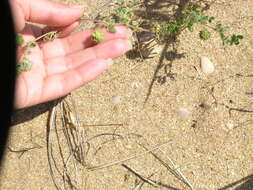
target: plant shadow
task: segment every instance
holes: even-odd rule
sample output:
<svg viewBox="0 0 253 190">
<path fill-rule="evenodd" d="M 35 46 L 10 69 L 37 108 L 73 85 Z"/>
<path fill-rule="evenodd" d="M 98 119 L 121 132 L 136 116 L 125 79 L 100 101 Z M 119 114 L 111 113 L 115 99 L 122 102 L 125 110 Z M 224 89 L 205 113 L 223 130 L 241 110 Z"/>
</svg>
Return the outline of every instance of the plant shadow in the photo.
<svg viewBox="0 0 253 190">
<path fill-rule="evenodd" d="M 192 3 L 196 3 L 196 4 L 200 3 L 204 5 L 203 9 L 204 11 L 210 8 L 210 6 L 214 1 L 207 3 L 207 0 L 198 0 L 194 1 L 188 0 L 179 0 L 175 1 L 167 0 L 155 0 L 151 1 L 149 0 L 145 0 L 141 8 L 135 11 L 135 15 L 143 21 L 143 23 L 148 25 L 151 23 L 158 22 L 165 23 L 176 19 L 182 17 L 184 10 Z M 162 51 L 160 54 L 159 60 L 154 71 L 153 76 L 149 85 L 146 95 L 144 105 L 148 100 L 152 92 L 153 87 L 156 83 L 162 85 L 169 81 L 176 80 L 176 75 L 178 74 L 172 72 L 173 62 L 177 59 L 184 58 L 184 53 L 180 53 L 177 49 L 178 35 L 170 37 L 167 38 Z M 138 52 L 132 52 L 127 55 L 129 59 L 134 59 L 138 58 Z"/>
<path fill-rule="evenodd" d="M 231 190 L 233 188 L 235 190 L 252 190 L 253 188 L 253 174 L 250 175 L 245 177 L 239 180 L 224 187 L 217 189 L 220 190 Z"/>
</svg>

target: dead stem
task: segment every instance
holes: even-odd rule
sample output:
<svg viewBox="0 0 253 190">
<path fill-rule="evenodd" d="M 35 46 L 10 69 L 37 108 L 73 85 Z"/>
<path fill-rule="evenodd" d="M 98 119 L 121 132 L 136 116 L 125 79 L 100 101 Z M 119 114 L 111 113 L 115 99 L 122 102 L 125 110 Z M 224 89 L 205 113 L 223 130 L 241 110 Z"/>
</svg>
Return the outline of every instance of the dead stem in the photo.
<svg viewBox="0 0 253 190">
<path fill-rule="evenodd" d="M 174 176 L 185 184 L 192 190 L 194 190 L 193 186 L 192 185 L 182 173 L 179 169 L 177 166 L 176 168 L 176 166 L 172 160 L 172 159 L 167 156 L 166 157 L 169 161 L 173 167 L 172 169 L 166 162 L 165 162 L 159 157 L 154 153 L 152 151 L 151 153 L 161 164 L 167 168 L 169 172 L 171 172 Z M 148 149 L 145 146 L 141 145 L 146 151 Z M 159 147 L 158 150 L 162 152 L 162 153 L 166 155 Z"/>
<path fill-rule="evenodd" d="M 170 141 L 167 142 L 163 144 L 159 145 L 156 146 L 146 151 L 130 156 L 127 158 L 120 160 L 108 163 L 103 164 L 96 166 L 88 167 L 85 169 L 94 170 L 100 169 L 108 167 L 115 165 L 118 165 L 119 164 L 135 158 L 137 158 L 145 154 L 153 151 L 157 149 L 170 143 L 172 143 L 171 139 Z"/>
<path fill-rule="evenodd" d="M 141 182 L 140 182 L 135 186 L 133 190 L 140 190 L 144 184 L 146 182 L 143 181 Z M 150 180 L 151 177 L 154 176 L 154 175 L 156 172 L 152 174 L 147 177 L 146 179 Z"/>
<path fill-rule="evenodd" d="M 25 152 L 26 153 L 28 151 L 35 149 L 39 149 L 43 147 L 39 145 L 36 146 L 28 148 L 24 148 L 17 150 L 12 149 L 11 147 L 7 147 L 10 152 L 16 153 L 20 153 L 21 154 L 17 157 L 20 158 L 21 158 Z"/>
<path fill-rule="evenodd" d="M 84 143 L 84 131 L 81 126 L 81 122 L 79 116 L 75 103 L 70 94 L 69 96 L 61 101 L 57 101 L 54 106 L 50 113 L 47 135 L 47 151 L 50 174 L 54 184 L 57 190 L 64 190 L 68 189 L 75 190 L 81 190 L 81 180 L 80 171 L 81 171 L 78 167 L 78 162 L 84 165 Z M 54 155 L 59 155 L 60 160 L 55 161 Z M 59 115 L 60 126 L 57 125 L 56 120 Z M 63 136 L 65 142 L 61 141 Z M 59 109 L 59 114 L 56 113 Z M 58 151 L 54 151 L 55 148 Z M 58 132 L 62 131 L 62 133 Z"/>
<path fill-rule="evenodd" d="M 136 176 L 142 180 L 142 181 L 147 183 L 155 187 L 159 187 L 160 186 L 151 180 L 149 180 L 149 179 L 144 177 L 137 172 L 135 170 L 124 164 L 121 164 L 121 165 Z"/>
<path fill-rule="evenodd" d="M 117 126 L 124 126 L 123 122 L 122 124 L 100 124 L 88 125 L 84 124 L 83 127 L 104 127 Z"/>
<path fill-rule="evenodd" d="M 98 137 L 105 136 L 116 136 L 121 138 L 119 139 L 123 139 L 123 136 L 118 134 L 112 133 L 101 133 L 103 134 L 99 134 L 92 137 L 86 140 L 88 141 L 85 142 L 88 142 Z"/>
</svg>

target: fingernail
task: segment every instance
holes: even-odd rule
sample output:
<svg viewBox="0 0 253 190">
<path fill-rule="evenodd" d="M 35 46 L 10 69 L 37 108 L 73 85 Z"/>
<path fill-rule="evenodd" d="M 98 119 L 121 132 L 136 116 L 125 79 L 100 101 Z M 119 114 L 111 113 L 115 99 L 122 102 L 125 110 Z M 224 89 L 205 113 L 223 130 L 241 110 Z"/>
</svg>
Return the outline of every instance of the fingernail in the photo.
<svg viewBox="0 0 253 190">
<path fill-rule="evenodd" d="M 127 45 L 127 50 L 129 50 L 133 49 L 133 46 L 131 41 L 129 40 L 125 40 Z"/>
<path fill-rule="evenodd" d="M 106 59 L 104 62 L 109 66 L 113 64 L 113 60 L 109 58 L 110 59 Z"/>
</svg>

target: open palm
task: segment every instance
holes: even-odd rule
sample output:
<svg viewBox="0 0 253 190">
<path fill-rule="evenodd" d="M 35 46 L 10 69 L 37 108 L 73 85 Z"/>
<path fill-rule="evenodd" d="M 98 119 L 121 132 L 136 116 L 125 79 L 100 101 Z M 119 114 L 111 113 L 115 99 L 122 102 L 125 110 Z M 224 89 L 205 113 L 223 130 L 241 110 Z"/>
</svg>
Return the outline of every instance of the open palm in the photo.
<svg viewBox="0 0 253 190">
<path fill-rule="evenodd" d="M 25 56 L 32 64 L 31 70 L 24 72 L 17 77 L 15 97 L 15 107 L 20 108 L 29 106 L 48 101 L 65 95 L 95 78 L 107 68 L 112 63 L 111 59 L 120 56 L 126 52 L 131 48 L 129 37 L 129 30 L 123 26 L 117 26 L 115 35 L 105 31 L 106 37 L 102 43 L 94 44 L 91 39 L 91 35 L 94 29 L 91 29 L 69 35 L 78 25 L 77 21 L 83 13 L 79 9 L 73 10 L 62 5 L 43 0 L 31 1 L 29 7 L 36 6 L 29 13 L 29 19 L 24 19 L 27 20 L 48 25 L 51 27 L 41 28 L 30 25 L 25 23 L 20 33 L 26 41 L 33 40 L 44 33 L 52 30 L 56 30 L 60 32 L 60 38 L 48 42 L 38 41 L 36 46 Z M 39 10 L 44 6 L 44 11 L 41 17 L 35 14 L 40 14 Z M 14 0 L 18 2 L 24 1 L 29 3 L 29 0 Z M 17 28 L 23 24 L 16 23 Z M 17 11 L 14 15 L 14 20 L 18 13 Z M 31 2 L 37 2 L 39 5 Z M 21 18 L 19 16 L 16 20 Z"/>
</svg>

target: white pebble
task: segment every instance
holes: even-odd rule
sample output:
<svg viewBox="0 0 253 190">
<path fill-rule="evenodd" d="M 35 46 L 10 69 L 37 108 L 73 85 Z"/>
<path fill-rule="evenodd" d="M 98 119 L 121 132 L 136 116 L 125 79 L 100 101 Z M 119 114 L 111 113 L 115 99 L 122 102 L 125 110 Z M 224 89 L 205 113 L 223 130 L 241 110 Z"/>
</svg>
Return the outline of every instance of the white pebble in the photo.
<svg viewBox="0 0 253 190">
<path fill-rule="evenodd" d="M 120 96 L 117 96 L 113 97 L 113 103 L 116 104 L 120 104 L 121 102 L 121 97 Z"/>
<path fill-rule="evenodd" d="M 206 73 L 204 74 L 209 74 L 213 72 L 214 72 L 214 65 L 208 58 L 203 56 L 202 58 L 201 56 L 201 66 L 202 72 Z"/>
<path fill-rule="evenodd" d="M 233 129 L 234 127 L 234 125 L 232 121 L 229 121 L 227 124 L 227 128 L 229 129 Z"/>
<path fill-rule="evenodd" d="M 136 82 L 132 82 L 131 84 L 132 88 L 139 88 L 140 84 L 141 83 Z"/>
<path fill-rule="evenodd" d="M 187 117 L 191 114 L 189 110 L 186 108 L 180 108 L 178 111 L 178 115 L 181 117 Z"/>
</svg>

